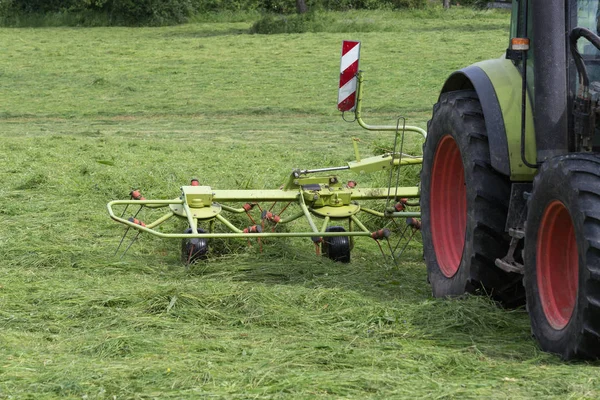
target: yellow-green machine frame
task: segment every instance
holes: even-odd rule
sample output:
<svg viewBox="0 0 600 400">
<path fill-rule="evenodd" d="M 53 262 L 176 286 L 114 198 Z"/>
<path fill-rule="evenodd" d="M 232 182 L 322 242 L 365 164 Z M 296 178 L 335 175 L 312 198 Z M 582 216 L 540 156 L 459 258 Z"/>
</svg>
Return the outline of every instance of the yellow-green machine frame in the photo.
<svg viewBox="0 0 600 400">
<path fill-rule="evenodd" d="M 357 142 L 353 140 L 356 159 L 342 166 L 312 169 L 294 169 L 280 189 L 264 190 L 223 190 L 201 185 L 194 179 L 190 185 L 182 186 L 179 197 L 166 200 L 145 200 L 138 191 L 132 191 L 130 200 L 113 200 L 107 204 L 109 216 L 129 229 L 147 233 L 163 238 L 178 238 L 188 242 L 194 239 L 308 237 L 317 245 L 330 238 L 337 237 L 347 238 L 352 248 L 354 237 L 369 237 L 376 240 L 386 239 L 394 232 L 387 229 L 369 230 L 359 217 L 366 214 L 384 219 L 406 218 L 407 226 L 415 231 L 420 228 L 418 203 L 419 195 L 419 186 L 399 187 L 393 174 L 399 174 L 402 166 L 421 165 L 422 157 L 396 152 L 396 143 L 404 139 L 406 132 L 416 133 L 425 138 L 426 132 L 420 128 L 399 123 L 394 126 L 375 126 L 366 124 L 362 119 L 361 110 L 363 98 L 363 75 L 359 70 L 356 74 L 357 82 L 356 105 L 353 110 L 355 119 L 363 128 L 372 131 L 388 131 L 394 133 L 394 150 L 385 154 L 364 158 L 360 157 Z M 388 171 L 390 177 L 388 187 L 358 188 L 354 181 L 343 183 L 335 173 L 346 170 L 361 173 Z M 185 232 L 168 232 L 162 225 L 174 218 L 186 220 L 189 227 Z M 164 209 L 164 214 L 143 223 L 144 210 Z M 237 226 L 231 217 L 236 214 L 248 214 L 250 225 Z M 360 205 L 363 200 L 381 200 L 381 207 L 367 207 Z M 348 229 L 329 229 L 331 222 L 347 222 Z M 140 207 L 133 217 L 125 216 L 128 206 Z M 297 223 L 293 225 L 294 230 L 282 227 L 294 221 L 302 219 L 306 222 L 303 226 Z M 281 214 L 292 204 L 297 205 L 296 210 L 285 217 Z M 277 215 L 273 210 L 276 203 L 284 204 Z M 273 203 L 268 209 L 261 207 L 260 203 Z M 219 223 L 227 229 L 214 229 Z"/>
</svg>

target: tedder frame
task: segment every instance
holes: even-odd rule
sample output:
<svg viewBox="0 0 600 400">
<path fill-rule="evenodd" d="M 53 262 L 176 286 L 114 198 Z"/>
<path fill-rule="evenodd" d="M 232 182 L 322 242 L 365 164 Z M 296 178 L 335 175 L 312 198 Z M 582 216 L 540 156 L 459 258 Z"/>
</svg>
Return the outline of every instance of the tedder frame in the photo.
<svg viewBox="0 0 600 400">
<path fill-rule="evenodd" d="M 127 226 L 124 237 L 131 228 L 138 231 L 130 246 L 142 231 L 163 238 L 183 239 L 182 261 L 189 263 L 205 257 L 208 253 L 208 239 L 310 237 L 317 248 L 321 247 L 324 254 L 337 261 L 348 262 L 355 237 L 369 237 L 376 240 L 387 240 L 393 259 L 400 242 L 393 249 L 388 239 L 396 231 L 407 244 L 420 227 L 419 186 L 399 187 L 401 166 L 421 165 L 422 157 L 401 153 L 406 132 L 418 133 L 425 139 L 426 131 L 418 127 L 406 125 L 402 117 L 395 126 L 375 126 L 366 124 L 361 115 L 363 96 L 363 74 L 358 69 L 360 42 L 343 41 L 338 108 L 341 112 L 351 111 L 359 125 L 368 130 L 394 132 L 394 150 L 381 155 L 361 158 L 356 140 L 352 140 L 356 159 L 343 166 L 312 169 L 294 169 L 280 188 L 268 190 L 239 190 L 217 189 L 202 185 L 194 178 L 190 185 L 182 186 L 179 198 L 163 200 L 146 200 L 137 189 L 132 191 L 130 199 L 110 201 L 107 206 L 111 219 Z M 360 173 L 389 172 L 388 187 L 358 188 L 355 181 L 342 182 L 335 173 L 346 170 Z M 394 222 L 394 228 L 368 229 L 358 216 L 366 214 Z M 174 218 L 185 220 L 189 228 L 182 232 L 163 232 L 161 225 Z M 164 214 L 144 222 L 141 214 L 143 210 L 165 209 Z M 247 214 L 250 225 L 237 225 L 229 215 Z M 279 228 L 302 218 L 306 221 L 304 227 L 284 230 Z M 380 200 L 383 204 L 374 208 L 362 206 L 360 202 L 365 200 Z M 130 205 L 140 207 L 132 217 L 124 215 Z M 296 210 L 282 216 L 291 204 Z M 284 204 L 277 213 L 273 210 L 277 203 Z M 397 224 L 396 218 L 404 218 L 407 224 Z M 226 231 L 214 229 L 218 223 L 224 226 Z M 341 221 L 347 224 L 348 230 L 338 225 Z M 271 203 L 270 208 L 262 207 L 260 203 Z M 412 235 L 406 236 L 407 230 L 412 231 Z"/>
</svg>

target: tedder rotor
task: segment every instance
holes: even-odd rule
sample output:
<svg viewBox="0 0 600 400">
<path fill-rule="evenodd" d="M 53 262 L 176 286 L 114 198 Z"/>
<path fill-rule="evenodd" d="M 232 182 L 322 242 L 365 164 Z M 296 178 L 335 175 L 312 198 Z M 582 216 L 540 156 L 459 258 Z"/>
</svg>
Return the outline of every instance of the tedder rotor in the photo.
<svg viewBox="0 0 600 400">
<path fill-rule="evenodd" d="M 165 238 L 182 239 L 182 261 L 187 264 L 208 257 L 210 240 L 239 238 L 252 239 L 293 237 L 311 239 L 317 251 L 335 261 L 349 262 L 354 239 L 358 237 L 366 237 L 376 240 L 383 253 L 386 248 L 394 260 L 398 258 L 420 227 L 419 186 L 399 187 L 401 168 L 421 164 L 422 157 L 403 153 L 403 143 L 406 133 L 414 132 L 424 139 L 426 134 L 423 129 L 406 125 L 401 117 L 395 126 L 373 126 L 365 124 L 360 114 L 362 98 L 362 74 L 358 69 L 360 42 L 344 41 L 342 52 L 338 109 L 343 112 L 353 112 L 357 121 L 368 130 L 393 132 L 395 149 L 384 154 L 361 159 L 357 142 L 353 141 L 356 159 L 342 166 L 310 169 L 294 169 L 281 187 L 269 190 L 241 190 L 217 189 L 201 184 L 194 178 L 189 185 L 181 187 L 180 195 L 174 199 L 150 200 L 143 198 L 139 190 L 133 190 L 128 200 L 114 200 L 107 204 L 111 219 L 128 226 L 117 251 L 130 230 L 138 231 L 124 251 L 123 255 L 142 232 Z M 388 183 L 386 187 L 361 188 L 352 180 L 345 182 L 336 174 L 342 171 L 369 173 L 383 171 L 388 174 Z M 381 226 L 371 231 L 360 218 L 364 215 L 381 219 Z M 174 231 L 178 226 L 169 222 L 177 219 L 186 221 L 188 227 L 182 231 Z M 246 216 L 242 226 L 236 215 Z M 136 211 L 132 214 L 126 214 L 131 209 Z M 372 201 L 365 206 L 363 201 Z"/>
</svg>

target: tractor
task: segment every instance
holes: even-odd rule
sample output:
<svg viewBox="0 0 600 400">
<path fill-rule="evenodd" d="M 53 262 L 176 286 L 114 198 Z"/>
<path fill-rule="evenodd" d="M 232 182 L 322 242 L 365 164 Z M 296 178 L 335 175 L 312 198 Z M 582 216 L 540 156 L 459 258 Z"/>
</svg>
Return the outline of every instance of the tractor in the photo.
<svg viewBox="0 0 600 400">
<path fill-rule="evenodd" d="M 600 2 L 596 0 L 512 0 L 509 48 L 501 58 L 477 63 L 450 74 L 443 86 L 428 126 L 428 134 L 424 145 L 421 178 L 421 205 L 424 254 L 429 282 L 435 297 L 454 297 L 469 293 L 486 294 L 508 307 L 526 304 L 533 334 L 542 350 L 560 355 L 564 359 L 594 359 L 600 357 L 600 153 L 600 36 Z"/>
</svg>

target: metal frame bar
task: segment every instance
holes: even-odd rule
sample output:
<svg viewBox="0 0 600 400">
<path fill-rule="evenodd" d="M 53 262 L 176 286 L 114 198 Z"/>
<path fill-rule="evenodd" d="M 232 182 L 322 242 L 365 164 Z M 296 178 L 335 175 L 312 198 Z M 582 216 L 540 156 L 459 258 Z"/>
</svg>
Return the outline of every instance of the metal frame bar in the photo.
<svg viewBox="0 0 600 400">
<path fill-rule="evenodd" d="M 355 111 L 356 120 L 359 125 L 363 128 L 370 131 L 386 131 L 397 132 L 399 128 L 395 125 L 386 126 L 380 125 L 371 125 L 367 124 L 363 121 L 361 112 L 362 108 L 363 88 L 363 80 L 364 82 L 362 71 L 357 72 L 357 99 Z M 426 139 L 427 133 L 424 129 L 414 126 L 410 126 L 408 125 L 404 127 L 405 132 L 406 131 L 414 132 L 420 134 Z"/>
<path fill-rule="evenodd" d="M 199 233 L 197 226 L 197 219 L 192 217 L 192 212 L 188 204 L 181 198 L 166 200 L 115 200 L 108 203 L 107 207 L 110 217 L 118 222 L 142 232 L 146 232 L 162 238 L 251 238 L 274 237 L 313 237 L 317 234 L 322 237 L 345 236 L 370 236 L 370 232 L 355 215 L 351 216 L 349 222 L 357 225 L 362 231 L 338 232 L 325 232 L 331 218 L 325 217 L 320 230 L 313 219 L 313 214 L 305 202 L 302 189 L 298 191 L 270 190 L 215 190 L 212 197 L 216 201 L 244 202 L 255 201 L 294 201 L 302 210 L 278 223 L 283 224 L 305 217 L 310 229 L 309 231 L 295 232 L 275 232 L 245 233 L 228 220 L 224 215 L 217 214 L 209 222 L 210 226 L 209 233 Z M 139 225 L 115 214 L 112 206 L 133 204 L 154 209 L 175 205 L 182 205 L 185 211 L 185 217 L 194 233 L 164 233 L 153 229 L 175 216 L 181 217 L 170 211 L 146 226 Z M 387 195 L 387 188 L 367 188 L 365 189 L 354 189 L 351 194 L 352 200 L 385 199 Z M 363 207 L 360 211 L 381 217 L 417 217 L 421 214 L 417 212 L 400 212 L 388 214 Z M 418 197 L 418 187 L 406 187 L 399 190 L 399 195 L 406 197 Z M 233 232 L 227 233 L 215 233 L 213 227 L 216 219 Z M 219 203 L 224 211 L 238 213 L 245 212 L 240 208 L 231 207 Z"/>
</svg>

